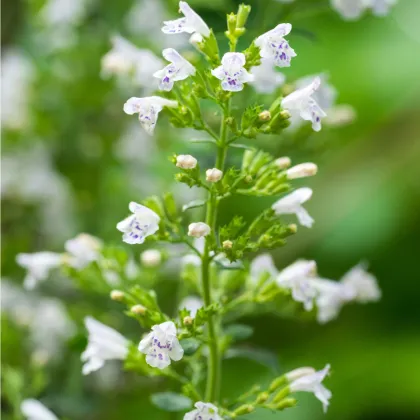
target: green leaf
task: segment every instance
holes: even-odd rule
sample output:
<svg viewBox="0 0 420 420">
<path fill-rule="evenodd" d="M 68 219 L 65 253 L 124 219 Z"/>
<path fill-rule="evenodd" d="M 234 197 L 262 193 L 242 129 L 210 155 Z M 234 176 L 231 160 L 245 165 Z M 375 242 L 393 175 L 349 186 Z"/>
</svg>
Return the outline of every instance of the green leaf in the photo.
<svg viewBox="0 0 420 420">
<path fill-rule="evenodd" d="M 180 341 L 181 346 L 184 350 L 184 355 L 188 356 L 194 354 L 198 349 L 200 345 L 199 341 L 193 338 L 188 338 Z"/>
<path fill-rule="evenodd" d="M 254 329 L 250 326 L 243 324 L 232 324 L 228 326 L 227 326 L 224 331 L 226 335 L 227 335 L 231 336 L 234 341 L 238 341 L 247 339 L 253 335 Z"/>
<path fill-rule="evenodd" d="M 274 373 L 280 373 L 280 368 L 276 354 L 268 350 L 256 348 L 245 348 L 237 347 L 229 349 L 226 353 L 224 357 L 227 359 L 234 358 L 243 358 L 251 360 L 264 366 L 271 370 Z"/>
<path fill-rule="evenodd" d="M 182 211 L 185 211 L 189 209 L 201 207 L 205 205 L 206 201 L 207 200 L 194 200 L 190 202 L 184 205 L 183 204 Z"/>
<path fill-rule="evenodd" d="M 166 411 L 173 412 L 183 411 L 189 409 L 192 405 L 192 401 L 187 397 L 183 395 L 171 392 L 163 392 L 161 393 L 156 393 L 151 395 L 151 401 L 154 405 L 162 410 Z"/>
</svg>

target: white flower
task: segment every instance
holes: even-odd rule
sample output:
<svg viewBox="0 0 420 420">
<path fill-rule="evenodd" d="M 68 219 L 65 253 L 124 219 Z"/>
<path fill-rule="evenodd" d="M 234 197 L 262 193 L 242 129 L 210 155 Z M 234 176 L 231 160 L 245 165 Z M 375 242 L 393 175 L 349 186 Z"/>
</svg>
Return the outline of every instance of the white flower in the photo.
<svg viewBox="0 0 420 420">
<path fill-rule="evenodd" d="M 200 16 L 184 1 L 179 1 L 179 7 L 180 11 L 184 14 L 185 17 L 170 21 L 165 21 L 162 30 L 165 34 L 176 34 L 184 32 L 191 34 L 198 33 L 207 38 L 210 34 L 210 29 Z"/>
<path fill-rule="evenodd" d="M 159 250 L 155 249 L 151 249 L 144 251 L 140 256 L 140 260 L 143 266 L 150 268 L 153 268 L 159 266 L 162 261 L 162 254 Z"/>
<path fill-rule="evenodd" d="M 146 237 L 155 233 L 159 228 L 160 217 L 152 210 L 144 206 L 131 201 L 128 208 L 133 214 L 117 224 L 117 229 L 124 233 L 123 237 L 123 241 L 129 244 L 140 244 L 144 243 Z"/>
<path fill-rule="evenodd" d="M 179 309 L 186 309 L 190 311 L 190 315 L 193 319 L 195 317 L 198 310 L 204 306 L 203 300 L 200 298 L 196 296 L 188 296 L 183 299 L 179 305 Z"/>
<path fill-rule="evenodd" d="M 290 167 L 291 163 L 291 159 L 288 157 L 280 157 L 275 160 L 275 162 L 274 162 L 278 169 L 282 170 L 287 168 Z"/>
<path fill-rule="evenodd" d="M 247 71 L 244 67 L 246 60 L 244 54 L 240 53 L 229 52 L 224 54 L 220 66 L 215 69 L 211 70 L 212 75 L 222 81 L 221 85 L 223 90 L 235 92 L 243 90 L 244 83 L 250 82 L 254 80 L 254 76 Z"/>
<path fill-rule="evenodd" d="M 58 418 L 46 407 L 39 401 L 34 399 L 26 399 L 22 401 L 20 408 L 22 413 L 27 420 L 58 420 Z"/>
<path fill-rule="evenodd" d="M 153 85 L 154 80 L 152 74 L 162 67 L 163 61 L 150 50 L 140 49 L 119 35 L 114 35 L 111 39 L 112 45 L 112 49 L 102 57 L 101 64 L 101 77 L 108 78 L 112 75 L 121 75 L 128 76 L 132 75 L 136 84 L 142 87 L 148 88 Z"/>
<path fill-rule="evenodd" d="M 293 299 L 298 302 L 302 302 L 306 311 L 309 311 L 313 309 L 313 301 L 317 294 L 317 290 L 312 286 L 312 279 L 316 274 L 316 265 L 315 261 L 303 260 L 298 260 L 287 267 L 278 274 L 276 281 L 279 286 L 291 290 L 292 296 Z"/>
<path fill-rule="evenodd" d="M 258 93 L 269 94 L 274 92 L 278 87 L 283 85 L 285 81 L 285 75 L 276 71 L 271 60 L 267 59 L 262 59 L 260 66 L 255 66 L 250 69 L 250 73 L 254 76 L 254 80 L 252 83 L 252 85 Z"/>
<path fill-rule="evenodd" d="M 294 111 L 299 112 L 300 117 L 304 120 L 308 121 L 312 121 L 312 126 L 315 131 L 321 131 L 321 118 L 325 117 L 326 114 L 312 96 L 321 84 L 321 80 L 319 77 L 315 77 L 312 83 L 303 88 L 297 90 L 285 97 L 282 101 L 282 107 L 292 112 Z"/>
<path fill-rule="evenodd" d="M 315 369 L 311 367 L 302 367 L 293 370 L 285 374 L 285 376 L 289 383 L 294 381 L 302 377 L 316 373 Z"/>
<path fill-rule="evenodd" d="M 173 88 L 174 82 L 177 81 L 183 80 L 196 73 L 195 67 L 179 54 L 174 48 L 168 48 L 163 50 L 162 54 L 165 59 L 171 63 L 163 69 L 157 71 L 152 75 L 156 78 L 161 79 L 159 86 L 159 90 L 169 91 Z"/>
<path fill-rule="evenodd" d="M 135 113 L 139 113 L 139 120 L 142 126 L 149 135 L 153 134 L 158 117 L 159 112 L 165 107 L 177 107 L 179 102 L 170 100 L 156 96 L 152 96 L 150 97 L 140 98 L 134 97 L 130 98 L 124 105 L 124 112 L 129 115 L 133 115 Z"/>
<path fill-rule="evenodd" d="M 320 371 L 303 376 L 293 381 L 289 386 L 291 393 L 300 391 L 313 393 L 317 399 L 319 399 L 323 405 L 324 412 L 326 412 L 329 404 L 329 401 L 332 395 L 331 391 L 326 388 L 322 383 L 324 379 L 329 373 L 330 365 L 326 365 L 325 368 Z"/>
<path fill-rule="evenodd" d="M 66 241 L 64 246 L 66 251 L 70 254 L 69 264 L 73 267 L 77 269 L 83 269 L 92 262 L 98 260 L 100 256 L 100 252 L 103 245 L 102 241 L 95 237 L 85 233 L 81 233 L 74 238 Z"/>
<path fill-rule="evenodd" d="M 205 223 L 201 222 L 197 222 L 189 225 L 188 230 L 188 236 L 190 236 L 198 238 L 205 236 L 209 234 L 211 230 L 210 226 Z"/>
<path fill-rule="evenodd" d="M 341 283 L 352 288 L 355 292 L 355 301 L 362 303 L 365 303 L 379 300 L 381 297 L 381 291 L 374 276 L 366 271 L 363 265 L 359 264 L 351 269 L 345 274 L 341 280 Z"/>
<path fill-rule="evenodd" d="M 185 414 L 183 420 L 222 420 L 222 417 L 218 415 L 218 408 L 210 403 L 197 402 L 194 406 L 197 408 Z"/>
<path fill-rule="evenodd" d="M 190 155 L 178 155 L 176 158 L 176 166 L 183 169 L 194 169 L 197 165 L 197 159 Z"/>
<path fill-rule="evenodd" d="M 314 221 L 307 211 L 302 207 L 302 204 L 309 200 L 312 195 L 312 189 L 304 187 L 296 190 L 284 197 L 280 199 L 272 205 L 272 209 L 275 211 L 276 215 L 289 214 L 296 214 L 299 222 L 302 226 L 311 227 Z"/>
<path fill-rule="evenodd" d="M 178 361 L 183 357 L 184 351 L 180 344 L 176 336 L 177 332 L 175 325 L 171 320 L 158 325 L 154 325 L 151 332 L 146 337 L 140 341 L 138 348 L 140 352 L 146 354 L 146 362 L 151 366 L 159 369 L 163 369 L 167 367 L 171 364 L 171 359 L 174 361 Z"/>
<path fill-rule="evenodd" d="M 273 29 L 258 37 L 255 41 L 255 45 L 260 48 L 260 53 L 261 57 L 272 61 L 277 67 L 289 67 L 291 63 L 291 59 L 297 55 L 284 38 L 284 37 L 290 33 L 292 29 L 292 25 L 288 23 L 278 25 Z"/>
<path fill-rule="evenodd" d="M 258 256 L 252 260 L 250 267 L 250 277 L 253 283 L 255 283 L 259 281 L 262 275 L 269 274 L 270 278 L 277 276 L 278 272 L 271 255 L 267 253 L 265 253 Z"/>
<path fill-rule="evenodd" d="M 287 177 L 289 180 L 313 176 L 317 173 L 318 169 L 317 165 L 313 163 L 304 163 L 294 166 L 287 170 Z"/>
<path fill-rule="evenodd" d="M 332 8 L 336 10 L 344 19 L 349 20 L 353 20 L 358 19 L 365 10 L 367 5 L 367 0 L 330 0 Z"/>
<path fill-rule="evenodd" d="M 81 360 L 85 362 L 82 369 L 82 373 L 86 375 L 101 368 L 107 360 L 123 360 L 126 358 L 128 351 L 129 341 L 118 332 L 91 317 L 85 317 L 85 325 L 88 331 L 88 343 L 87 347 L 81 356 Z"/>
<path fill-rule="evenodd" d="M 369 6 L 372 10 L 373 14 L 377 16 L 384 16 L 388 14 L 391 7 L 397 3 L 397 0 L 367 0 L 368 8 Z"/>
<path fill-rule="evenodd" d="M 206 180 L 210 182 L 217 182 L 221 180 L 223 176 L 223 172 L 220 170 L 216 168 L 214 168 L 206 170 Z"/>
<path fill-rule="evenodd" d="M 24 253 L 17 254 L 16 260 L 19 265 L 27 270 L 27 274 L 24 281 L 24 287 L 29 290 L 35 288 L 38 282 L 46 280 L 51 270 L 60 266 L 62 259 L 62 255 L 57 253 L 50 252 L 44 251 L 46 252 L 39 252 L 30 254 Z"/>
<path fill-rule="evenodd" d="M 355 120 L 357 115 L 355 109 L 351 105 L 347 104 L 340 104 L 335 106 L 332 108 L 327 110 L 329 114 L 324 118 L 324 123 L 331 127 L 339 127 L 347 125 L 351 123 Z"/>
</svg>

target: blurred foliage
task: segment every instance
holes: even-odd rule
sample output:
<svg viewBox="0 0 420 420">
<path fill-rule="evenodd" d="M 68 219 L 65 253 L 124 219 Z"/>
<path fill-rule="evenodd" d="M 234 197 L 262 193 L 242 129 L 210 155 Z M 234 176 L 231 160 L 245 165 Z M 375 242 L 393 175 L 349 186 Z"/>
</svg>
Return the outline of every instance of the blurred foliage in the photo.
<svg viewBox="0 0 420 420">
<path fill-rule="evenodd" d="M 419 309 L 420 281 L 418 262 L 420 251 L 420 77 L 419 0 L 401 0 L 388 18 L 365 17 L 356 22 L 345 22 L 322 1 L 297 0 L 296 4 L 282 5 L 274 0 L 255 0 L 244 43 L 282 21 L 289 21 L 295 26 L 289 40 L 299 55 L 285 74 L 294 78 L 327 70 L 340 95 L 339 102 L 353 104 L 359 117 L 353 125 L 308 136 L 293 144 L 286 138 L 264 140 L 262 146 L 275 155 L 289 155 L 297 162 L 314 160 L 320 168 L 319 175 L 309 183 L 316 193 L 308 207 L 316 222 L 313 230 L 303 230 L 275 255 L 280 268 L 299 257 L 316 259 L 324 277 L 336 278 L 361 259 L 368 261 L 383 290 L 383 299 L 378 305 L 346 309 L 337 321 L 322 327 L 296 322 L 285 326 L 269 316 L 243 321 L 256 329 L 251 341 L 257 347 L 269 347 L 277 353 L 282 372 L 300 365 L 322 366 L 328 360 L 334 369 L 328 386 L 335 394 L 326 419 L 359 420 L 408 420 L 420 417 L 420 313 Z M 51 157 L 52 167 L 69 185 L 75 222 L 71 234 L 85 231 L 119 245 L 121 237 L 114 224 L 125 215 L 128 202 L 173 186 L 173 171 L 166 158 L 174 153 L 192 153 L 201 161 L 212 165 L 208 146 L 188 143 L 191 133 L 159 127 L 155 138 L 140 139 L 133 158 L 121 157 L 121 137 L 133 121 L 122 112 L 122 105 L 129 96 L 139 96 L 135 88 L 121 87 L 116 81 L 99 78 L 101 57 L 110 49 L 109 36 L 118 31 L 140 46 L 153 48 L 158 55 L 160 46 L 152 31 L 150 37 L 129 32 L 126 16 L 134 1 L 88 1 L 87 16 L 75 25 L 74 43 L 63 49 L 51 49 L 54 33 L 44 33 L 38 17 L 43 1 L 2 1 L 2 51 L 17 47 L 23 50 L 35 68 L 35 79 L 29 92 L 31 124 L 23 130 L 3 130 L 3 154 L 31 148 L 35 142 L 43 144 Z M 2 408 L 5 419 L 20 418 L 12 414 L 7 401 L 23 397 L 37 397 L 63 418 L 76 419 L 176 419 L 176 413 L 157 413 L 149 401 L 149 393 L 166 390 L 159 381 L 150 384 L 130 374 L 116 379 L 101 373 L 82 378 L 79 356 L 85 345 L 85 333 L 80 327 L 77 335 L 64 347 L 58 358 L 40 369 L 24 336 L 5 315 L 2 321 L 2 381 L 5 398 Z M 24 273 L 15 264 L 16 253 L 60 249 L 68 234 L 45 235 L 36 204 L 8 195 L 2 201 L 2 276 L 21 282 Z M 98 314 L 106 311 L 110 322 L 137 342 L 141 333 L 134 322 L 123 317 L 115 303 L 89 294 L 75 294 L 61 284 L 44 287 L 44 293 L 64 299 L 77 326 L 94 305 Z M 233 359 L 224 365 L 223 395 L 228 399 L 250 387 L 257 377 L 264 382 L 259 365 L 246 359 Z M 239 1 L 190 1 L 222 40 L 226 13 L 235 9 Z M 254 413 L 248 419 L 316 420 L 324 417 L 316 400 L 303 395 L 297 408 L 280 414 Z M 228 222 L 235 213 L 250 219 L 270 201 L 235 198 L 223 204 L 221 223 Z M 163 308 L 172 309 L 171 298 L 178 288 L 169 269 L 159 280 Z M 168 16 L 175 15 L 177 1 L 164 1 Z M 242 152 L 233 150 L 231 159 L 239 162 Z"/>
</svg>

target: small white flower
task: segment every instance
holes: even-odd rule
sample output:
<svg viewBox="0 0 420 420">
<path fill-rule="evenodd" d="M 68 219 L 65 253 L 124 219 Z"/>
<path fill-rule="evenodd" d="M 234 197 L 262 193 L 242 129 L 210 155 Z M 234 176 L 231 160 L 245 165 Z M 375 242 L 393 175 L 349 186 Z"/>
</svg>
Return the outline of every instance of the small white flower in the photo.
<svg viewBox="0 0 420 420">
<path fill-rule="evenodd" d="M 140 260 L 143 266 L 150 268 L 152 268 L 156 267 L 160 265 L 162 261 L 162 254 L 159 250 L 155 249 L 151 249 L 144 251 L 140 256 Z"/>
<path fill-rule="evenodd" d="M 332 396 L 331 391 L 326 388 L 322 383 L 322 382 L 329 373 L 330 369 L 330 365 L 326 365 L 325 368 L 320 371 L 303 376 L 293 381 L 289 386 L 291 393 L 300 391 L 313 393 L 317 399 L 319 399 L 323 405 L 324 412 L 326 412 L 329 404 L 329 401 Z"/>
<path fill-rule="evenodd" d="M 298 302 L 302 302 L 306 311 L 312 311 L 314 299 L 317 295 L 317 291 L 312 284 L 312 279 L 316 274 L 316 265 L 315 261 L 303 260 L 298 260 L 287 267 L 278 274 L 276 281 L 279 286 L 291 290 L 292 296 L 293 299 Z"/>
<path fill-rule="evenodd" d="M 275 164 L 277 167 L 277 168 L 281 170 L 289 168 L 291 165 L 291 159 L 288 157 L 281 157 L 275 160 Z"/>
<path fill-rule="evenodd" d="M 270 278 L 273 278 L 277 276 L 278 272 L 271 255 L 267 253 L 265 253 L 258 256 L 252 260 L 250 267 L 250 277 L 253 283 L 255 283 L 259 281 L 262 275 L 269 274 Z"/>
<path fill-rule="evenodd" d="M 244 54 L 240 53 L 229 52 L 224 54 L 220 66 L 215 69 L 211 70 L 213 76 L 222 81 L 221 85 L 223 90 L 235 92 L 243 90 L 244 83 L 250 82 L 254 80 L 254 76 L 247 71 L 244 67 L 246 60 Z"/>
<path fill-rule="evenodd" d="M 156 96 L 152 96 L 150 97 L 140 98 L 134 97 L 130 98 L 124 105 L 124 112 L 129 115 L 137 113 L 139 114 L 139 120 L 142 126 L 149 135 L 153 135 L 159 112 L 165 107 L 171 107 L 173 108 L 178 106 L 178 101 L 170 100 Z"/>
<path fill-rule="evenodd" d="M 163 369 L 167 367 L 171 364 L 171 359 L 174 361 L 178 361 L 183 357 L 184 351 L 180 344 L 176 336 L 177 332 L 175 324 L 171 321 L 167 321 L 158 325 L 154 325 L 151 332 L 146 337 L 140 341 L 138 348 L 140 352 L 146 354 L 146 362 L 151 366 L 159 369 Z"/>
<path fill-rule="evenodd" d="M 84 364 L 81 372 L 86 375 L 101 368 L 107 360 L 125 360 L 128 352 L 129 341 L 118 332 L 112 328 L 105 325 L 91 317 L 85 317 L 85 325 L 88 331 L 88 344 L 85 350 L 81 355 L 81 359 Z"/>
<path fill-rule="evenodd" d="M 190 236 L 198 238 L 206 236 L 210 233 L 211 230 L 210 226 L 205 223 L 201 222 L 197 222 L 189 225 L 188 230 L 188 236 Z"/>
<path fill-rule="evenodd" d="M 324 123 L 331 127 L 339 127 L 347 125 L 352 123 L 356 119 L 357 115 L 355 109 L 351 105 L 347 104 L 339 104 L 330 109 L 327 109 L 328 113 L 324 120 Z"/>
<path fill-rule="evenodd" d="M 197 159 L 190 155 L 178 155 L 176 158 L 176 166 L 183 169 L 194 169 L 197 165 Z"/>
<path fill-rule="evenodd" d="M 282 107 L 287 110 L 289 110 L 293 115 L 293 111 L 299 112 L 300 117 L 304 120 L 308 121 L 312 121 L 312 126 L 315 131 L 321 131 L 321 118 L 326 117 L 326 114 L 312 96 L 321 84 L 321 79 L 316 76 L 312 83 L 303 88 L 297 90 L 285 97 L 282 101 Z"/>
<path fill-rule="evenodd" d="M 260 48 L 260 54 L 262 58 L 270 60 L 278 67 L 289 67 L 291 63 L 291 59 L 297 55 L 284 38 L 284 37 L 290 33 L 292 29 L 292 25 L 288 23 L 278 25 L 273 29 L 258 37 L 255 41 L 255 45 Z"/>
<path fill-rule="evenodd" d="M 206 170 L 206 180 L 213 183 L 217 182 L 221 180 L 223 176 L 223 172 L 220 170 L 216 168 L 214 168 Z"/>
<path fill-rule="evenodd" d="M 103 245 L 102 241 L 95 237 L 85 233 L 81 233 L 74 238 L 66 241 L 64 246 L 66 251 L 70 254 L 69 263 L 73 267 L 77 269 L 83 269 L 92 262 L 98 260 L 100 256 L 100 252 Z"/>
<path fill-rule="evenodd" d="M 302 367 L 293 370 L 285 374 L 285 376 L 289 383 L 294 381 L 302 377 L 314 374 L 316 371 L 314 368 L 310 367 Z"/>
<path fill-rule="evenodd" d="M 46 407 L 39 401 L 34 399 L 26 399 L 22 401 L 20 408 L 22 413 L 27 420 L 58 420 L 58 418 Z"/>
<path fill-rule="evenodd" d="M 162 54 L 165 59 L 171 63 L 163 69 L 157 71 L 152 75 L 156 78 L 161 79 L 159 86 L 159 90 L 169 91 L 173 88 L 174 82 L 177 81 L 183 80 L 196 73 L 195 67 L 179 54 L 174 48 L 168 48 L 163 50 Z"/>
<path fill-rule="evenodd" d="M 162 30 L 165 34 L 176 34 L 184 32 L 191 34 L 198 33 L 207 38 L 210 34 L 210 29 L 201 17 L 184 1 L 179 1 L 179 7 L 180 11 L 184 14 L 185 17 L 170 21 L 165 21 Z"/>
<path fill-rule="evenodd" d="M 16 260 L 19 265 L 27 270 L 27 274 L 24 281 L 24 287 L 29 290 L 33 289 L 41 281 L 46 280 L 51 270 L 60 266 L 62 259 L 62 255 L 57 253 L 50 252 L 44 251 L 46 252 L 39 252 L 30 254 L 24 253 L 17 254 Z"/>
<path fill-rule="evenodd" d="M 304 187 L 296 190 L 284 197 L 280 199 L 272 205 L 272 209 L 275 211 L 276 215 L 289 214 L 294 214 L 297 216 L 299 223 L 303 226 L 310 228 L 314 222 L 314 221 L 307 211 L 302 207 L 302 204 L 309 200 L 312 195 L 312 189 Z"/>
<path fill-rule="evenodd" d="M 362 303 L 377 301 L 381 298 L 381 291 L 378 285 L 377 280 L 373 275 L 366 271 L 366 270 L 362 264 L 359 264 L 351 269 L 345 274 L 341 280 L 341 283 L 352 288 L 355 292 L 355 301 Z"/>
<path fill-rule="evenodd" d="M 185 414 L 183 420 L 222 420 L 222 417 L 218 415 L 218 408 L 210 403 L 198 402 L 193 405 L 197 408 Z"/>
<path fill-rule="evenodd" d="M 318 169 L 317 165 L 313 163 L 304 163 L 295 166 L 287 170 L 287 177 L 289 180 L 313 176 L 317 173 Z"/>
<path fill-rule="evenodd" d="M 179 305 L 179 309 L 186 309 L 190 311 L 190 317 L 195 318 L 197 311 L 204 306 L 204 303 L 202 299 L 196 296 L 188 296 L 183 299 Z"/>
<path fill-rule="evenodd" d="M 252 83 L 252 85 L 258 93 L 267 94 L 273 93 L 276 89 L 284 84 L 285 80 L 285 75 L 276 71 L 271 60 L 267 59 L 262 59 L 260 66 L 255 66 L 250 69 L 250 73 L 254 76 L 254 80 Z"/>
<path fill-rule="evenodd" d="M 386 16 L 389 12 L 390 8 L 397 3 L 397 0 L 367 0 L 368 7 L 372 8 L 372 13 L 377 16 Z"/>
<path fill-rule="evenodd" d="M 152 210 L 144 206 L 131 201 L 128 208 L 133 214 L 117 224 L 117 229 L 125 234 L 123 236 L 123 241 L 129 244 L 140 244 L 144 243 L 146 237 L 155 233 L 159 228 L 160 217 Z"/>
<path fill-rule="evenodd" d="M 367 6 L 367 0 L 330 0 L 332 8 L 336 10 L 344 19 L 349 20 L 354 20 L 359 18 L 365 10 Z"/>
</svg>

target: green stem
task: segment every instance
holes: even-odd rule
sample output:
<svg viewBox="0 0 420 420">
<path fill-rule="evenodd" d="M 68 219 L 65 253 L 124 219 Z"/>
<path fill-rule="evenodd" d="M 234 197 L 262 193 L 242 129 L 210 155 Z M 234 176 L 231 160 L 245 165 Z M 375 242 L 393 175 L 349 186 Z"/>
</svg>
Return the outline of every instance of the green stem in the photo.
<svg viewBox="0 0 420 420">
<path fill-rule="evenodd" d="M 218 327 L 218 322 L 215 316 L 211 315 L 208 320 L 208 331 L 209 353 L 205 402 L 217 402 L 219 390 L 221 369 L 220 351 L 219 347 L 217 331 Z M 212 259 L 210 255 L 212 238 L 216 239 L 216 225 L 218 201 L 213 188 L 209 193 L 207 205 L 206 223 L 211 227 L 211 236 L 206 237 L 205 249 L 202 258 L 202 282 L 203 294 L 205 306 L 211 305 L 212 301 L 210 278 L 210 264 Z M 218 143 L 218 150 L 216 164 L 216 169 L 224 170 L 227 151 L 227 133 L 228 129 L 226 120 L 230 113 L 230 99 L 224 110 L 223 119 L 221 123 L 220 136 Z"/>
</svg>

